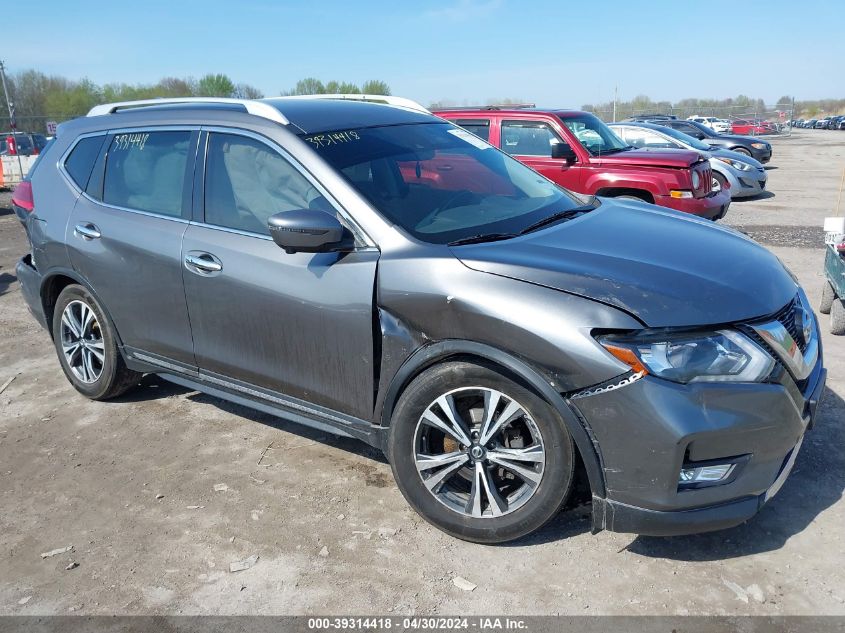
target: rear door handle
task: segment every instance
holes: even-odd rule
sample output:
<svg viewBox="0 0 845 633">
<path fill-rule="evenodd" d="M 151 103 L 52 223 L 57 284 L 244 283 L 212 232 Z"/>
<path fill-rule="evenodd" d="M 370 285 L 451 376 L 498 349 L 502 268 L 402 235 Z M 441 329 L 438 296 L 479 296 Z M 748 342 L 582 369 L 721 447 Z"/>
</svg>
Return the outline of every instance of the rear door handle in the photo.
<svg viewBox="0 0 845 633">
<path fill-rule="evenodd" d="M 101 233 L 97 227 L 97 226 L 89 222 L 86 222 L 75 225 L 75 233 L 84 239 L 89 240 L 101 238 Z"/>
<path fill-rule="evenodd" d="M 212 273 L 221 271 L 223 268 L 222 264 L 212 255 L 208 253 L 190 253 L 185 256 L 185 262 L 189 269 L 193 268 L 204 273 Z"/>
</svg>

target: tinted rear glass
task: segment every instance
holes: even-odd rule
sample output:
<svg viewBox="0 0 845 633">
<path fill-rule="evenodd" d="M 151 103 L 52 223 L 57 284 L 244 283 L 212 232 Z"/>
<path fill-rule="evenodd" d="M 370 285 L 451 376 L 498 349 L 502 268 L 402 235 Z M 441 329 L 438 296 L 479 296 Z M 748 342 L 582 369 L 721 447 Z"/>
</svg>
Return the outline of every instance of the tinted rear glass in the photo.
<svg viewBox="0 0 845 633">
<path fill-rule="evenodd" d="M 105 138 L 104 135 L 82 138 L 75 146 L 65 162 L 65 169 L 73 181 L 83 190 L 86 188 L 93 166 L 99 153 Z"/>
</svg>

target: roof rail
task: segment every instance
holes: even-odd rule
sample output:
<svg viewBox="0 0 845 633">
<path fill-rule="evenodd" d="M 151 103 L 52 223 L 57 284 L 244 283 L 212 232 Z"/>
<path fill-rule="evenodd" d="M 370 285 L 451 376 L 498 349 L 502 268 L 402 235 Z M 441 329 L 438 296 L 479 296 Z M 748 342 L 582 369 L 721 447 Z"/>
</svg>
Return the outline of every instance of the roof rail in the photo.
<svg viewBox="0 0 845 633">
<path fill-rule="evenodd" d="M 525 103 L 521 104 L 492 104 L 468 106 L 446 106 L 435 108 L 438 110 L 460 111 L 461 110 L 496 110 L 519 109 L 531 109 L 536 107 L 536 104 L 532 103 Z"/>
<path fill-rule="evenodd" d="M 387 95 L 359 94 L 315 94 L 313 95 L 294 95 L 282 97 L 288 99 L 322 99 L 351 100 L 381 103 L 426 113 L 430 113 L 429 110 L 420 104 L 410 99 L 402 97 Z"/>
<path fill-rule="evenodd" d="M 256 100 L 214 97 L 182 97 L 178 98 L 161 98 L 111 103 L 94 106 L 88 113 L 87 117 L 111 114 L 123 109 L 129 109 L 139 107 L 174 104 L 230 104 L 241 105 L 246 109 L 247 113 L 267 119 L 285 125 L 289 124 L 288 119 L 281 114 L 279 110 L 269 104 Z"/>
</svg>

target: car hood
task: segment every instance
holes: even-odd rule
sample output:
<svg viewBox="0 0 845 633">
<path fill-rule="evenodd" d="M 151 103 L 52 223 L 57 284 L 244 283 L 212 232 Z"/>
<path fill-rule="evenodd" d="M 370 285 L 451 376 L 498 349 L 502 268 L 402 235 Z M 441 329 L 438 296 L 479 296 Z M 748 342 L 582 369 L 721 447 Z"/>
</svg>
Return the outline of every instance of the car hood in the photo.
<svg viewBox="0 0 845 633">
<path fill-rule="evenodd" d="M 682 149 L 655 149 L 651 150 L 641 149 L 634 149 L 603 156 L 596 156 L 593 160 L 604 165 L 631 165 L 661 167 L 686 168 L 701 160 L 699 153 L 695 151 Z"/>
<path fill-rule="evenodd" d="M 649 327 L 687 327 L 730 323 L 773 314 L 789 302 L 797 292 L 797 286 L 778 258 L 739 232 L 691 216 L 639 202 L 603 200 L 599 208 L 578 218 L 509 240 L 453 247 L 453 254 L 471 269 L 536 284 L 592 299 L 625 310 Z"/>
</svg>

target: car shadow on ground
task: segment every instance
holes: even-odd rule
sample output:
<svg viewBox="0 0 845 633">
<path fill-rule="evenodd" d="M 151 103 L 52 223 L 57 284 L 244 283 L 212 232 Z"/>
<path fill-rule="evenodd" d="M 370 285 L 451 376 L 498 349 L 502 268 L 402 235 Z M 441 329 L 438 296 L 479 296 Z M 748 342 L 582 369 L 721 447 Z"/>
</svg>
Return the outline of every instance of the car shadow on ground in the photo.
<svg viewBox="0 0 845 633">
<path fill-rule="evenodd" d="M 0 297 L 7 292 L 12 284 L 17 281 L 17 276 L 4 272 L 0 274 Z"/>
<path fill-rule="evenodd" d="M 626 549 L 630 552 L 648 557 L 685 561 L 709 561 L 741 557 L 780 549 L 792 537 L 800 533 L 810 526 L 818 515 L 839 501 L 845 490 L 845 454 L 840 449 L 845 439 L 845 401 L 829 388 L 825 392 L 814 429 L 808 431 L 792 472 L 780 492 L 754 517 L 744 524 L 734 528 L 706 534 L 662 538 L 638 536 Z"/>
<path fill-rule="evenodd" d="M 770 165 L 764 165 L 764 169 L 767 171 L 775 170 L 780 169 L 776 166 Z"/>
<path fill-rule="evenodd" d="M 625 549 L 629 552 L 647 557 L 686 561 L 707 561 L 734 558 L 781 549 L 788 539 L 806 529 L 819 514 L 837 502 L 845 490 L 845 452 L 830 449 L 845 444 L 845 401 L 828 387 L 822 400 L 815 426 L 806 436 L 792 473 L 779 493 L 755 517 L 739 527 L 712 533 L 673 537 L 657 537 L 637 536 Z M 191 401 L 215 406 L 227 412 L 312 441 L 346 451 L 385 464 L 389 463 L 382 452 L 358 440 L 337 436 L 174 384 L 154 375 L 146 375 L 137 388 L 114 400 L 118 402 L 139 402 L 186 394 Z M 588 503 L 566 508 L 541 529 L 520 539 L 502 545 L 505 547 L 524 547 L 557 541 L 589 532 L 591 528 L 591 507 Z"/>
<path fill-rule="evenodd" d="M 740 204 L 748 202 L 753 202 L 760 201 L 776 197 L 776 194 L 768 190 L 764 190 L 759 194 L 752 196 L 742 198 L 732 199 L 731 203 L 734 204 L 738 203 Z"/>
<path fill-rule="evenodd" d="M 336 448 L 386 464 L 387 461 L 382 452 L 357 439 L 340 436 L 306 426 L 269 414 L 172 383 L 158 376 L 150 374 L 145 376 L 136 388 L 113 400 L 113 402 L 140 402 L 187 394 L 187 398 L 193 402 L 213 405 L 224 411 L 312 441 Z"/>
</svg>

